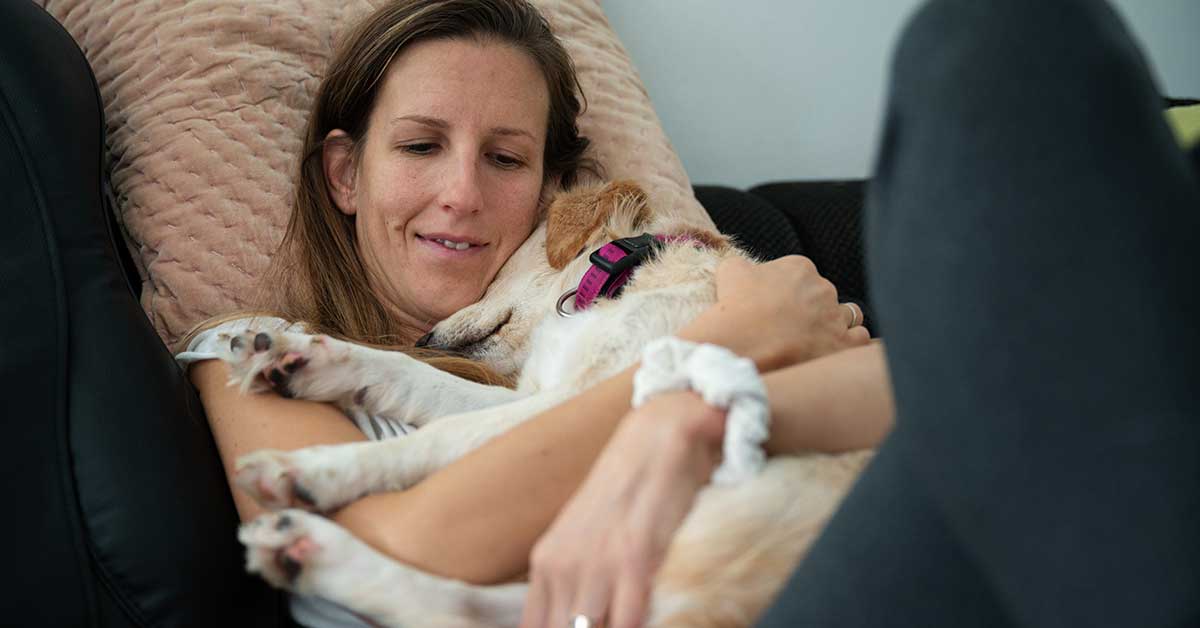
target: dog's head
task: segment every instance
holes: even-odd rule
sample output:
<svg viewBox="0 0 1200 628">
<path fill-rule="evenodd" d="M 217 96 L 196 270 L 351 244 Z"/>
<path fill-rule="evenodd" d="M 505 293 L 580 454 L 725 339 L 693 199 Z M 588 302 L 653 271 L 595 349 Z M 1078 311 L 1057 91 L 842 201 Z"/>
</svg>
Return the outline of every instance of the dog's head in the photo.
<svg viewBox="0 0 1200 628">
<path fill-rule="evenodd" d="M 590 252 L 608 241 L 641 233 L 651 222 L 653 216 L 646 193 L 633 182 L 614 182 L 605 185 L 580 188 L 560 193 L 550 205 L 540 225 L 506 263 L 480 301 L 459 311 L 435 326 L 426 341 L 430 347 L 458 352 L 466 357 L 484 362 L 501 375 L 510 376 L 517 374 L 528 356 L 530 338 L 534 329 L 546 315 L 553 314 L 558 297 L 565 291 L 575 286 L 586 270 Z"/>
</svg>

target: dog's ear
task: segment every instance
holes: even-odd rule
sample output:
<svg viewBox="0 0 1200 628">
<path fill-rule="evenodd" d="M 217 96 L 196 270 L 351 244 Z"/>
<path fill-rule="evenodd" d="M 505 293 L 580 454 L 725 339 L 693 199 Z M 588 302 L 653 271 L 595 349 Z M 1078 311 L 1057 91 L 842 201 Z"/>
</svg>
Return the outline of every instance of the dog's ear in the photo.
<svg viewBox="0 0 1200 628">
<path fill-rule="evenodd" d="M 730 237 L 716 232 L 706 230 L 694 229 L 687 229 L 678 234 L 687 238 L 704 244 L 706 248 L 722 253 L 731 248 L 733 244 Z"/>
<path fill-rule="evenodd" d="M 626 230 L 634 229 L 650 217 L 647 195 L 637 184 L 627 181 L 616 181 L 600 187 L 591 187 L 565 192 L 556 197 L 547 212 L 547 257 L 552 268 L 561 269 L 582 252 L 588 243 L 599 230 L 619 224 Z"/>
</svg>

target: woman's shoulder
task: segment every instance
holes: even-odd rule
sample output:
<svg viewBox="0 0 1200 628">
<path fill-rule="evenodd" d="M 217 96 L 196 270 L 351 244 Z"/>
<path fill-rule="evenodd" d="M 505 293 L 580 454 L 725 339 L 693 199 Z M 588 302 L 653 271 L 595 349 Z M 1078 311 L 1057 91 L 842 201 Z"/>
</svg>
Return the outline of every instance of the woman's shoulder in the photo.
<svg viewBox="0 0 1200 628">
<path fill-rule="evenodd" d="M 304 332 L 306 327 L 301 323 L 295 323 L 278 317 L 265 315 L 248 315 L 243 317 L 231 318 L 196 333 L 187 344 L 186 348 L 175 356 L 177 362 L 185 368 L 193 362 L 217 358 L 224 342 L 228 343 L 231 337 L 249 330 L 267 331 L 272 332 L 287 331 Z"/>
</svg>

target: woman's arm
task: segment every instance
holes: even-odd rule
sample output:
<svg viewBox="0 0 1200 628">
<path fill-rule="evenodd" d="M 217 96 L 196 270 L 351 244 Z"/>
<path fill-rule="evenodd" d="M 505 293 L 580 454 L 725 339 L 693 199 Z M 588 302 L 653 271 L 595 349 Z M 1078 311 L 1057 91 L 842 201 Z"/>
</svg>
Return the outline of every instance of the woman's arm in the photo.
<svg viewBox="0 0 1200 628">
<path fill-rule="evenodd" d="M 771 434 L 765 448 L 769 454 L 792 453 L 808 450 L 839 452 L 873 447 L 879 444 L 891 428 L 894 418 L 894 407 L 883 344 L 877 341 L 866 345 L 849 349 L 768 373 L 764 377 L 771 410 Z"/>
<path fill-rule="evenodd" d="M 362 432 L 335 407 L 323 403 L 283 398 L 273 393 L 243 394 L 235 387 L 228 386 L 229 368 L 224 361 L 213 359 L 193 363 L 188 370 L 191 381 L 198 391 L 228 479 L 241 521 L 248 521 L 263 513 L 256 501 L 233 484 L 234 468 L 238 457 L 260 449 L 290 450 L 316 445 L 367 440 Z"/>
<path fill-rule="evenodd" d="M 343 509 L 336 518 L 372 545 L 390 555 L 425 570 L 473 582 L 488 583 L 510 580 L 526 572 L 531 548 L 579 486 L 630 408 L 633 367 L 502 435 L 405 492 L 370 496 Z M 840 451 L 875 446 L 891 426 L 891 400 L 881 346 L 875 342 L 774 371 L 765 377 L 772 409 L 772 434 L 767 446 L 771 454 L 807 450 Z M 712 430 L 680 430 L 680 437 L 712 435 Z M 701 450 L 712 443 L 696 442 Z"/>
<path fill-rule="evenodd" d="M 433 573 L 475 583 L 495 583 L 513 580 L 527 572 L 530 549 L 577 487 L 630 407 L 633 368 L 629 369 L 500 435 L 406 491 L 371 495 L 343 508 L 335 518 L 373 547 L 403 562 Z"/>
</svg>

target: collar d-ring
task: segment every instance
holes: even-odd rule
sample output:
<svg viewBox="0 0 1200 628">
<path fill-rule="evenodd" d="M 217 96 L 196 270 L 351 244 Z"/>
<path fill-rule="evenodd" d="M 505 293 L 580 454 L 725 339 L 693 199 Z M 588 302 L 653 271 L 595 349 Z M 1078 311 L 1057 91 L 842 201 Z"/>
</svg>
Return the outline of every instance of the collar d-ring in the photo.
<svg viewBox="0 0 1200 628">
<path fill-rule="evenodd" d="M 563 293 L 559 298 L 556 305 L 556 312 L 560 317 L 569 318 L 573 315 L 573 312 L 569 312 L 564 309 L 564 304 L 576 294 L 578 290 L 577 288 L 572 288 Z"/>
</svg>

